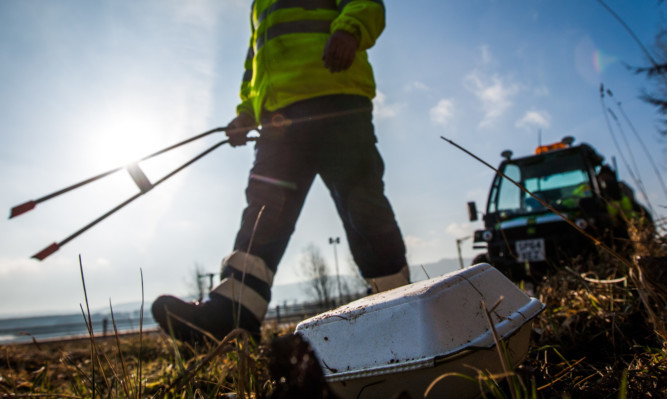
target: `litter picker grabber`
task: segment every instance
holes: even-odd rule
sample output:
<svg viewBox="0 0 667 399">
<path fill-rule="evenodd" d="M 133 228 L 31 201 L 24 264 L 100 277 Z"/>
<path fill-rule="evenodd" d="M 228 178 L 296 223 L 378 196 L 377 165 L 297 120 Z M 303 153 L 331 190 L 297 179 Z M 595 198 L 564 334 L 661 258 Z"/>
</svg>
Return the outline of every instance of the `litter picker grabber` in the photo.
<svg viewBox="0 0 667 399">
<path fill-rule="evenodd" d="M 11 209 L 9 219 L 13 218 L 34 209 L 36 205 L 98 180 L 121 170 L 126 169 L 140 191 L 134 195 L 72 234 L 59 242 L 54 243 L 31 257 L 41 261 L 58 250 L 64 245 L 103 220 L 174 175 L 219 147 L 230 142 L 229 139 L 222 140 L 178 167 L 154 183 L 150 182 L 139 166 L 139 162 L 144 161 L 214 133 L 230 130 L 230 127 L 220 127 L 202 133 L 153 153 L 127 165 L 115 168 L 87 179 L 37 199 L 26 202 Z M 255 141 L 257 137 L 248 137 L 247 141 Z M 256 126 L 249 130 L 257 130 Z"/>
<path fill-rule="evenodd" d="M 257 125 L 244 128 L 219 127 L 202 133 L 153 153 L 127 165 L 119 167 L 97 175 L 37 199 L 26 202 L 11 209 L 9 219 L 34 209 L 36 205 L 112 174 L 125 168 L 141 191 L 136 194 L 63 240 L 52 244 L 31 257 L 41 261 L 58 250 L 64 245 L 95 225 L 180 171 L 222 145 L 229 143 L 228 139 L 219 142 L 166 175 L 155 183 L 151 183 L 139 167 L 138 163 L 214 133 L 225 131 L 228 133 L 254 130 L 259 131 L 261 127 Z M 275 114 L 266 122 L 275 127 L 288 126 L 294 123 L 300 123 L 321 120 L 363 112 L 369 112 L 371 108 L 360 108 L 288 119 L 280 114 Z M 246 137 L 246 141 L 256 141 L 258 137 Z"/>
</svg>

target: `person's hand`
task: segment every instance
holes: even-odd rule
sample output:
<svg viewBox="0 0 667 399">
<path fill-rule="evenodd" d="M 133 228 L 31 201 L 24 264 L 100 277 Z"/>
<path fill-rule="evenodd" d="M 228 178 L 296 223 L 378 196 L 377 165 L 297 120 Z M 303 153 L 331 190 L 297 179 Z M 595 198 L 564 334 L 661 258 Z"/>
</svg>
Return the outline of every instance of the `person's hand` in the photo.
<svg viewBox="0 0 667 399">
<path fill-rule="evenodd" d="M 249 132 L 257 127 L 253 117 L 246 113 L 241 113 L 229 123 L 226 132 L 227 137 L 229 138 L 229 142 L 232 147 L 241 146 L 245 145 L 247 142 L 247 136 Z"/>
<path fill-rule="evenodd" d="M 324 62 L 324 66 L 329 69 L 331 73 L 347 70 L 353 64 L 357 49 L 357 41 L 354 35 L 348 32 L 341 30 L 336 30 L 329 38 L 325 46 L 322 58 Z"/>
</svg>

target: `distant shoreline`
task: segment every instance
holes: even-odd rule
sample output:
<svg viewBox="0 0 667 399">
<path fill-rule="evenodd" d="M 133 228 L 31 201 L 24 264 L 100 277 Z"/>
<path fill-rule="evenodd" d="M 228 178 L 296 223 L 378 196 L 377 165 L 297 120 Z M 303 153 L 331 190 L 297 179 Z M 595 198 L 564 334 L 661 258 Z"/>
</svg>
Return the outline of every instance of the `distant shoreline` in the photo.
<svg viewBox="0 0 667 399">
<path fill-rule="evenodd" d="M 91 339 L 90 335 L 84 334 L 73 335 L 40 339 L 34 338 L 34 340 L 25 340 L 13 342 L 0 343 L 0 347 L 5 346 L 14 346 L 35 345 L 63 343 L 82 341 Z M 142 330 L 134 330 L 118 331 L 118 337 L 129 337 L 141 334 L 150 335 L 160 333 L 161 329 L 157 326 L 153 326 Z M 116 333 L 112 331 L 106 334 L 100 333 L 94 334 L 94 340 L 101 340 L 112 339 L 116 337 Z"/>
</svg>

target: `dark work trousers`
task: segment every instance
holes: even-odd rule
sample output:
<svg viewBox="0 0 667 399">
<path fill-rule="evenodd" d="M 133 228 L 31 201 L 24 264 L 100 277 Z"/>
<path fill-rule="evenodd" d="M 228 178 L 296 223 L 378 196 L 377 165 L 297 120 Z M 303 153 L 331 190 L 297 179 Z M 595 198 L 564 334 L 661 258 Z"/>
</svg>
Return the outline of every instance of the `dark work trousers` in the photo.
<svg viewBox="0 0 667 399">
<path fill-rule="evenodd" d="M 353 257 L 365 278 L 375 278 L 396 273 L 407 264 L 403 239 L 390 204 L 384 194 L 383 172 L 385 167 L 377 148 L 372 122 L 372 103 L 368 98 L 348 95 L 334 95 L 298 102 L 277 111 L 264 113 L 262 117 L 262 131 L 255 147 L 255 158 L 246 191 L 247 204 L 235 244 L 235 249 L 253 254 L 263 259 L 271 270 L 275 272 L 287 246 L 308 192 L 315 178 L 319 174 L 331 194 L 344 227 Z"/>
</svg>

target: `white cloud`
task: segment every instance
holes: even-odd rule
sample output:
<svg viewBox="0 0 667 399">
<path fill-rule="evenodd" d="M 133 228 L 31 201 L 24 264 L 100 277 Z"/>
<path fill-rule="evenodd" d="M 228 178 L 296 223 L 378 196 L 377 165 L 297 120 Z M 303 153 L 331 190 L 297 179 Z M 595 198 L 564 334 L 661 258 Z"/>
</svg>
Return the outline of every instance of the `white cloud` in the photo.
<svg viewBox="0 0 667 399">
<path fill-rule="evenodd" d="M 511 98 L 518 93 L 519 87 L 517 84 L 503 80 L 500 76 L 496 75 L 489 76 L 477 70 L 475 70 L 465 77 L 467 87 L 482 103 L 484 113 L 484 117 L 479 126 L 484 127 L 489 126 L 493 121 L 501 116 L 513 105 Z"/>
<path fill-rule="evenodd" d="M 548 96 L 550 93 L 550 91 L 548 87 L 542 85 L 535 88 L 534 88 L 533 92 L 535 96 L 541 97 Z"/>
<path fill-rule="evenodd" d="M 493 56 L 492 56 L 490 51 L 488 45 L 483 45 L 481 48 L 482 63 L 486 65 L 492 63 L 494 60 Z"/>
<path fill-rule="evenodd" d="M 461 238 L 466 237 L 472 235 L 474 228 L 468 223 L 464 223 L 460 224 L 456 223 L 450 223 L 446 228 L 446 233 L 456 238 Z"/>
<path fill-rule="evenodd" d="M 413 249 L 422 248 L 420 249 L 427 248 L 437 248 L 440 244 L 440 238 L 436 237 L 429 240 L 419 237 L 412 235 L 406 235 L 404 238 L 405 243 L 408 250 Z"/>
<path fill-rule="evenodd" d="M 214 3 L 213 4 L 196 2 L 176 2 L 171 4 L 171 17 L 177 22 L 198 25 L 206 28 L 210 28 L 214 26 L 218 19 L 218 13 L 220 6 Z"/>
<path fill-rule="evenodd" d="M 524 116 L 515 123 L 515 126 L 521 128 L 528 130 L 531 130 L 535 128 L 546 128 L 550 127 L 550 122 L 551 118 L 548 112 L 544 111 L 528 111 Z"/>
<path fill-rule="evenodd" d="M 374 110 L 373 114 L 375 119 L 379 119 L 390 118 L 395 117 L 399 112 L 401 108 L 405 105 L 401 103 L 389 104 L 387 103 L 384 93 L 378 90 L 376 93 L 376 96 L 373 101 Z"/>
<path fill-rule="evenodd" d="M 101 257 L 99 257 L 95 260 L 94 264 L 101 267 L 107 267 L 111 266 L 112 263 L 110 259 Z"/>
<path fill-rule="evenodd" d="M 415 82 L 411 82 L 406 85 L 406 91 L 410 92 L 411 91 L 415 90 L 416 91 L 428 91 L 430 90 L 427 85 L 419 81 L 413 81 Z"/>
<path fill-rule="evenodd" d="M 484 112 L 484 116 L 480 122 L 479 127 L 487 127 L 493 123 L 493 121 L 502 116 L 513 104 L 512 99 L 519 91 L 519 85 L 506 78 L 502 78 L 499 74 L 487 72 L 493 67 L 497 66 L 497 62 L 493 56 L 488 45 L 482 45 L 480 48 L 480 62 L 479 67 L 468 74 L 465 78 L 464 82 L 466 88 L 475 95 L 482 104 L 482 108 Z"/>
<path fill-rule="evenodd" d="M 30 273 L 38 273 L 40 272 L 38 264 L 33 260 L 26 257 L 8 257 L 0 257 L 0 275 L 4 280 L 11 273 L 25 272 L 29 274 Z"/>
<path fill-rule="evenodd" d="M 437 105 L 430 109 L 430 117 L 432 122 L 438 125 L 446 127 L 452 119 L 453 115 L 454 104 L 451 99 L 441 99 L 437 104 Z"/>
</svg>

